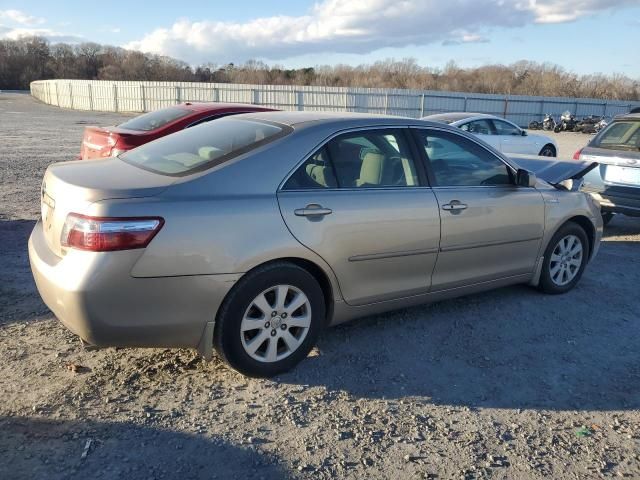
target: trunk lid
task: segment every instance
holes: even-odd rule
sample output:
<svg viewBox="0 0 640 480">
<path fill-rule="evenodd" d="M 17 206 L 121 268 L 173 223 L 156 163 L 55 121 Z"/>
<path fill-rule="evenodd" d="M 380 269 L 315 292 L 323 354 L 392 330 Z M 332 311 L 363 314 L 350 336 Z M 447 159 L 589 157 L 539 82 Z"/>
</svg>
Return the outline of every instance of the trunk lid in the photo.
<svg viewBox="0 0 640 480">
<path fill-rule="evenodd" d="M 597 167 L 598 163 L 591 161 L 572 161 L 555 160 L 550 157 L 546 157 L 519 155 L 511 155 L 510 158 L 514 161 L 517 166 L 532 172 L 539 178 L 555 186 L 560 186 L 561 183 L 567 180 L 576 180 L 582 178 L 589 172 Z"/>
<path fill-rule="evenodd" d="M 580 160 L 589 161 L 594 161 L 600 163 L 600 175 L 603 182 L 608 185 L 617 186 L 622 188 L 629 187 L 640 188 L 640 151 L 628 150 L 616 150 L 608 148 L 588 147 L 583 148 L 580 155 Z"/>
<path fill-rule="evenodd" d="M 89 214 L 91 204 L 98 201 L 110 199 L 138 198 L 154 196 L 159 194 L 176 181 L 176 178 L 155 174 L 130 165 L 115 158 L 85 162 L 66 162 L 54 164 L 48 167 L 43 180 L 41 191 L 41 209 L 43 228 L 48 246 L 59 256 L 63 254 L 61 243 L 61 234 L 68 213 Z"/>
<path fill-rule="evenodd" d="M 138 135 L 137 132 L 113 126 L 106 127 L 91 126 L 85 127 L 81 146 L 80 159 L 85 160 L 89 159 L 110 157 L 113 149 L 116 145 L 132 143 L 137 144 L 138 142 L 134 141 Z"/>
</svg>

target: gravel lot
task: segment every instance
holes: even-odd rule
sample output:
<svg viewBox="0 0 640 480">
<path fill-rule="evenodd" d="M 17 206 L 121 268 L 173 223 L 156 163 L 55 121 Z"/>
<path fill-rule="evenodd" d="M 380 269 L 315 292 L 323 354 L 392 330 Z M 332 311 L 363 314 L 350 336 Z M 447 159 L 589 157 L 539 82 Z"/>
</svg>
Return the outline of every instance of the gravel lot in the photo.
<svg viewBox="0 0 640 480">
<path fill-rule="evenodd" d="M 207 364 L 190 351 L 160 350 L 82 350 L 77 339 L 61 326 L 39 299 L 29 269 L 25 242 L 39 214 L 38 192 L 43 172 L 49 163 L 76 158 L 84 125 L 120 122 L 122 115 L 66 111 L 38 103 L 26 95 L 0 93 L 0 370 L 0 478 L 95 479 L 232 478 L 555 478 L 640 477 L 640 302 L 636 299 L 640 277 L 640 221 L 622 217 L 613 219 L 599 254 L 576 289 L 567 295 L 551 297 L 521 286 L 364 319 L 326 331 L 317 350 L 293 372 L 271 380 L 250 380 L 226 369 L 217 359 Z M 562 156 L 569 156 L 589 138 L 579 134 L 559 134 Z"/>
</svg>

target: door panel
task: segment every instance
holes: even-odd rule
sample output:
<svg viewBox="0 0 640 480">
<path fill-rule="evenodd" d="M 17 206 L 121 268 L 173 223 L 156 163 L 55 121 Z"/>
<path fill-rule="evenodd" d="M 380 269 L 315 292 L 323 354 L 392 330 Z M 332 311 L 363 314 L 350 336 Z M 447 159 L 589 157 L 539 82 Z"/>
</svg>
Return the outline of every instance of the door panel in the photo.
<svg viewBox="0 0 640 480">
<path fill-rule="evenodd" d="M 358 305 L 428 292 L 431 282 L 431 277 L 438 253 L 440 237 L 440 216 L 435 196 L 431 188 L 389 188 L 316 190 L 304 191 L 280 191 L 278 197 L 283 217 L 290 231 L 299 241 L 322 257 L 334 269 L 345 301 L 350 304 Z M 323 215 L 316 215 L 299 209 L 313 209 L 324 208 Z"/>
<path fill-rule="evenodd" d="M 544 201 L 536 189 L 511 186 L 499 187 L 465 187 L 439 188 L 433 189 L 441 206 L 442 236 L 439 255 L 432 280 L 432 290 L 434 291 L 526 273 L 533 272 L 544 228 Z M 446 210 L 446 205 L 460 205 L 466 208 Z"/>
</svg>

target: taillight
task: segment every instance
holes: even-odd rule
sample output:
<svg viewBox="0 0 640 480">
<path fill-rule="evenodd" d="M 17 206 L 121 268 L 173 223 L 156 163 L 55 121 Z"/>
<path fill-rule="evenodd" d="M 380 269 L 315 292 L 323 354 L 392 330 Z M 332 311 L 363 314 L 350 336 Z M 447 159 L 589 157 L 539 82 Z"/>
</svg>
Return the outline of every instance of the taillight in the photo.
<svg viewBox="0 0 640 480">
<path fill-rule="evenodd" d="M 583 149 L 581 148 L 582 149 L 578 149 L 573 155 L 573 160 L 580 160 L 580 156 Z"/>
<path fill-rule="evenodd" d="M 159 217 L 116 218 L 93 217 L 72 213 L 67 216 L 61 235 L 61 244 L 66 247 L 97 252 L 136 249 L 146 247 L 163 226 L 164 220 Z"/>
</svg>

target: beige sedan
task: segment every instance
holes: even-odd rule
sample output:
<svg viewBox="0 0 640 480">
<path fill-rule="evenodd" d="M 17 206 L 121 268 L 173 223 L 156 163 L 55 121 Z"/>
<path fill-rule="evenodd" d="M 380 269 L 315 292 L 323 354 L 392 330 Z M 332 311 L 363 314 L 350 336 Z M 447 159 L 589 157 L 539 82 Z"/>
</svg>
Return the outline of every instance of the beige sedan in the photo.
<svg viewBox="0 0 640 480">
<path fill-rule="evenodd" d="M 508 159 L 474 136 L 447 125 L 394 117 L 303 112 L 270 112 L 236 116 L 197 126 L 155 141 L 112 159 L 54 164 L 46 172 L 42 189 L 42 216 L 28 241 L 31 266 L 41 297 L 62 322 L 86 342 L 97 346 L 192 347 L 209 358 L 215 349 L 228 364 L 246 375 L 269 376 L 285 371 L 306 357 L 323 327 L 367 315 L 512 284 L 528 283 L 549 294 L 571 291 L 597 251 L 603 229 L 599 206 L 579 190 L 581 176 L 596 165 L 531 158 Z"/>
</svg>

